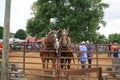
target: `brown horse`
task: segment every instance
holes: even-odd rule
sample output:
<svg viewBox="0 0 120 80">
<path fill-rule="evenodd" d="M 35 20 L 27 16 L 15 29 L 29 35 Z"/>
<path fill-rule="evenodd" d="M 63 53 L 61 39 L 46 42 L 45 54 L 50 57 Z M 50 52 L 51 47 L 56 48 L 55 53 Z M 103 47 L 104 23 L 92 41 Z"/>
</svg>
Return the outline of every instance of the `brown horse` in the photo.
<svg viewBox="0 0 120 80">
<path fill-rule="evenodd" d="M 63 30 L 59 30 L 61 36 L 59 41 L 60 45 L 61 57 L 63 57 L 61 60 L 62 65 L 61 63 L 61 69 L 65 69 L 63 68 L 67 69 L 70 69 L 71 57 L 73 57 L 73 54 L 71 46 L 71 41 L 69 37 L 68 36 L 68 30 L 64 29 Z M 64 64 L 65 64 L 65 65 L 64 66 Z M 69 65 L 66 65 L 67 64 Z"/>
<path fill-rule="evenodd" d="M 50 31 L 44 40 L 41 47 L 40 54 L 43 65 L 44 70 L 46 68 L 48 68 L 48 64 L 50 59 L 52 62 L 52 68 L 55 68 L 55 64 L 56 60 L 55 57 L 57 56 L 56 51 L 59 52 L 57 51 L 59 47 L 57 35 L 57 31 L 53 30 L 50 30 Z M 47 63 L 47 64 L 46 65 L 46 63 Z"/>
</svg>

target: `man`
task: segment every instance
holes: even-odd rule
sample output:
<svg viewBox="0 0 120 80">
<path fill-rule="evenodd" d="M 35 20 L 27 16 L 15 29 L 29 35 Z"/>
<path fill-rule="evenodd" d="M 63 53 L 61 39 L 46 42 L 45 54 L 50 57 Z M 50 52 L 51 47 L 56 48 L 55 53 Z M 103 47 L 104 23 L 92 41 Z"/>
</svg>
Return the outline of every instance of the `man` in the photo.
<svg viewBox="0 0 120 80">
<path fill-rule="evenodd" d="M 108 57 L 112 58 L 111 57 L 111 53 L 112 55 L 111 48 L 113 46 L 111 42 L 108 46 Z"/>
<path fill-rule="evenodd" d="M 111 47 L 110 47 L 113 54 L 113 58 L 118 58 L 118 49 L 119 51 L 118 47 L 118 43 L 115 42 Z"/>
<path fill-rule="evenodd" d="M 90 43 L 89 41 L 86 41 L 87 54 L 88 60 L 88 68 L 91 68 L 92 60 L 93 51 L 93 47 Z"/>
<path fill-rule="evenodd" d="M 116 42 L 114 43 L 113 44 L 110 48 L 111 48 L 111 51 L 113 55 L 112 64 L 116 65 L 118 63 L 119 61 L 119 59 L 115 59 L 119 57 L 118 53 L 119 54 L 118 42 L 117 44 Z M 116 67 L 117 67 L 118 66 L 116 66 Z"/>
<path fill-rule="evenodd" d="M 84 40 L 79 47 L 80 52 L 79 52 L 78 56 L 81 63 L 81 68 L 83 68 L 81 69 L 86 68 L 85 64 L 87 60 L 87 49 L 85 45 L 85 44 Z"/>
</svg>

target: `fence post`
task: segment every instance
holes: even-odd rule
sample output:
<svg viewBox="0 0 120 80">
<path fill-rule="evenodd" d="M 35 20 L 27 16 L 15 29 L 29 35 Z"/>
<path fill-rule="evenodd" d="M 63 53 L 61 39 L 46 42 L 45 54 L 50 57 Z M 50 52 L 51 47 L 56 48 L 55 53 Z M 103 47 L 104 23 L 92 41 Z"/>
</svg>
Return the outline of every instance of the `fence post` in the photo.
<svg viewBox="0 0 120 80">
<path fill-rule="evenodd" d="M 26 50 L 26 45 L 24 45 L 24 49 L 23 56 L 23 74 L 25 74 L 25 58 L 26 54 L 25 56 Z"/>
<path fill-rule="evenodd" d="M 96 65 L 97 63 L 96 67 L 98 67 L 98 52 L 99 54 L 98 48 L 98 44 L 95 44 L 96 56 Z"/>
<path fill-rule="evenodd" d="M 56 80 L 60 80 L 60 67 L 61 65 L 60 64 L 61 60 L 60 62 L 61 58 L 61 52 L 59 50 L 58 52 L 57 56 L 58 54 L 57 61 L 57 77 L 58 79 Z"/>
</svg>

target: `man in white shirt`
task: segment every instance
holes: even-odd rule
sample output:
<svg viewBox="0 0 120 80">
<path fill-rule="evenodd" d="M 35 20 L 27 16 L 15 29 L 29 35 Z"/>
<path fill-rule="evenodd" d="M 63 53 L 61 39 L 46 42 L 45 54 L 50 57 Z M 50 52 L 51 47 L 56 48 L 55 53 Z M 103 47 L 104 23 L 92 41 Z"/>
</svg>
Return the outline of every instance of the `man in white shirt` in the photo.
<svg viewBox="0 0 120 80">
<path fill-rule="evenodd" d="M 81 68 L 83 68 L 81 69 L 86 68 L 85 64 L 87 60 L 87 49 L 85 45 L 85 44 L 84 40 L 79 47 L 80 52 L 79 52 L 78 56 L 81 63 Z"/>
</svg>

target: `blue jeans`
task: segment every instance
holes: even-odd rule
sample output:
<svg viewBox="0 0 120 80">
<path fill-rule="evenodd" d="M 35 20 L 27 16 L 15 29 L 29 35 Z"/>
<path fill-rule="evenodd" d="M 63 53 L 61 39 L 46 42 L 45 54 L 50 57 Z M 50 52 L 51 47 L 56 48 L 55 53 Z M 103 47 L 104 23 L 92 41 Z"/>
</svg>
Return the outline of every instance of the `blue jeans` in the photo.
<svg viewBox="0 0 120 80">
<path fill-rule="evenodd" d="M 112 50 L 109 50 L 108 55 L 108 57 L 111 57 L 112 52 L 110 51 Z"/>
<path fill-rule="evenodd" d="M 88 68 L 91 68 L 92 60 L 90 56 L 88 56 Z"/>
<path fill-rule="evenodd" d="M 86 68 L 85 63 L 87 62 L 85 61 L 81 61 L 81 66 L 82 70 L 84 68 Z"/>
</svg>

